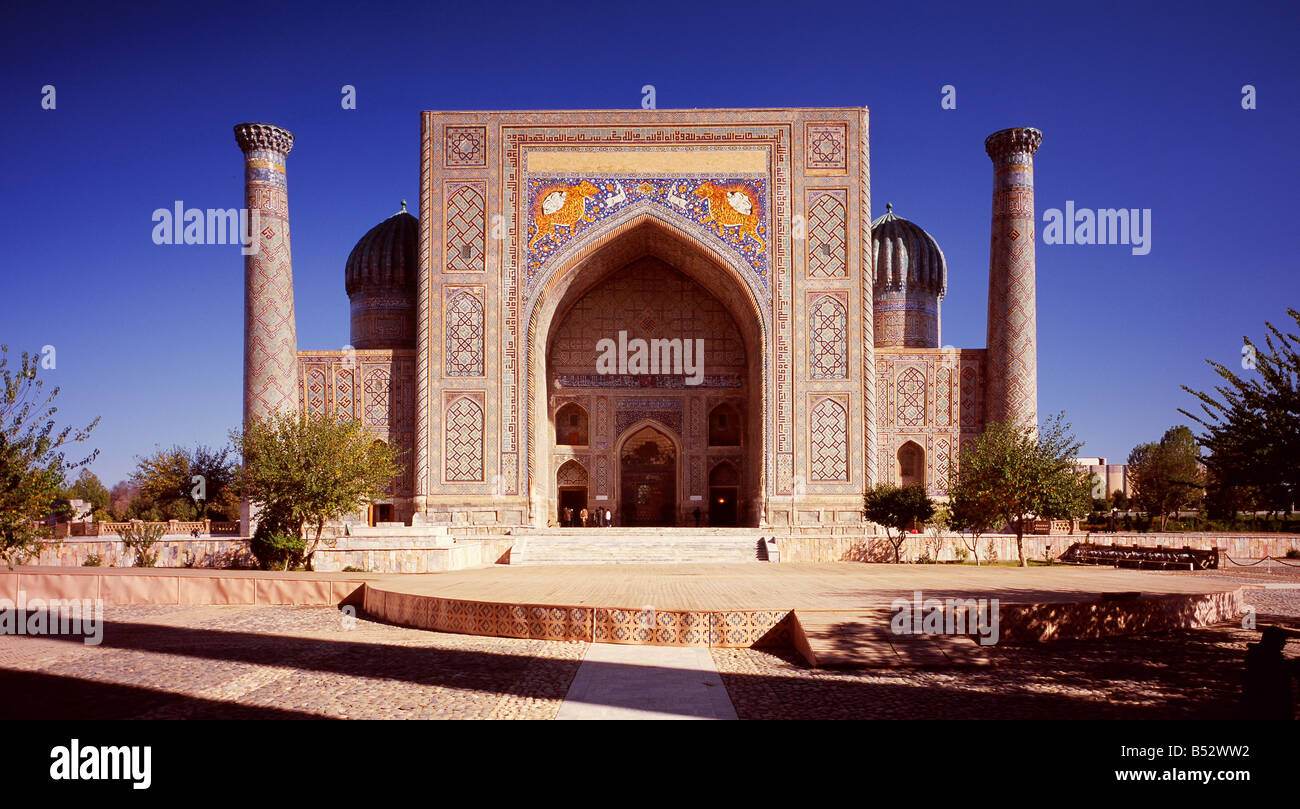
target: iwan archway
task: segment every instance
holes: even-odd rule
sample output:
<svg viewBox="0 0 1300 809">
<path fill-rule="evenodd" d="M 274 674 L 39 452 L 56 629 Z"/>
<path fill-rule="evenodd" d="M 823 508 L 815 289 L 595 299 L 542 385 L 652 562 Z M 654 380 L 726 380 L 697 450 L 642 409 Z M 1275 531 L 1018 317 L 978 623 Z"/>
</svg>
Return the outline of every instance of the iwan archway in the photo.
<svg viewBox="0 0 1300 809">
<path fill-rule="evenodd" d="M 755 296 L 740 272 L 694 236 L 649 213 L 604 228 L 584 241 L 600 246 L 571 257 L 545 284 L 529 318 L 529 417 L 531 502 L 546 515 L 556 515 L 560 496 L 554 471 L 574 460 L 589 471 L 588 496 L 592 509 L 611 509 L 616 525 L 690 526 L 709 518 L 709 472 L 722 462 L 747 470 L 736 492 L 735 525 L 757 526 L 764 504 L 766 391 L 763 361 L 766 331 Z M 586 413 L 585 444 L 571 444 L 573 413 Z M 729 439 L 720 442 L 709 420 L 724 412 Z"/>
</svg>

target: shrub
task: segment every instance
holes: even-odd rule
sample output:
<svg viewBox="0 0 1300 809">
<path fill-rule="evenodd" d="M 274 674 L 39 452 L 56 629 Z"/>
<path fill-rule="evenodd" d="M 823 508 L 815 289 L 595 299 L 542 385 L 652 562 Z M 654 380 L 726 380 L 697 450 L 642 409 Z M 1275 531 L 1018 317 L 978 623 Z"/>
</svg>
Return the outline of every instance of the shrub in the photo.
<svg viewBox="0 0 1300 809">
<path fill-rule="evenodd" d="M 303 566 L 306 549 L 306 541 L 298 534 L 285 528 L 284 521 L 269 516 L 258 524 L 250 541 L 249 549 L 263 570 L 281 569 L 286 570 Z"/>
<path fill-rule="evenodd" d="M 152 550 L 162 539 L 166 530 L 162 524 L 155 524 L 136 522 L 118 531 L 125 548 L 135 554 L 135 567 L 152 567 L 157 563 L 158 551 Z"/>
<path fill-rule="evenodd" d="M 994 541 L 990 539 L 987 544 L 986 549 L 986 554 L 985 554 L 987 561 L 991 564 L 995 564 L 998 559 L 998 555 Z"/>
<path fill-rule="evenodd" d="M 1285 554 L 1286 558 L 1295 559 L 1300 559 L 1300 549 L 1294 548 L 1288 550 Z"/>
<path fill-rule="evenodd" d="M 959 544 L 954 546 L 954 551 L 956 558 L 959 563 L 964 563 L 970 558 L 970 551 L 963 545 Z"/>
<path fill-rule="evenodd" d="M 368 572 L 365 568 L 353 566 L 350 565 L 342 568 L 342 572 L 350 572 L 361 573 Z"/>
<path fill-rule="evenodd" d="M 98 567 L 102 565 L 102 558 L 97 554 L 88 554 L 85 560 L 82 564 L 82 566 L 91 567 Z"/>
</svg>

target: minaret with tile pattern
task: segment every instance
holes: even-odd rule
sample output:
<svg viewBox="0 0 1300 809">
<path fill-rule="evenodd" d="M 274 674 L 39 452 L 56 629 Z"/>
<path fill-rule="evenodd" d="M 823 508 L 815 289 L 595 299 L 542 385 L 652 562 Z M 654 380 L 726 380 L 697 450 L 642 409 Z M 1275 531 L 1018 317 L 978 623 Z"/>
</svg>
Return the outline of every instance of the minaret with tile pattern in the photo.
<svg viewBox="0 0 1300 809">
<path fill-rule="evenodd" d="M 1036 274 L 1033 158 L 1041 143 L 1043 132 L 1032 128 L 1011 128 L 989 135 L 984 146 L 994 165 L 987 331 L 985 422 L 1013 420 L 1025 424 L 1037 426 Z"/>
<path fill-rule="evenodd" d="M 292 412 L 298 410 L 296 330 L 285 162 L 295 140 L 291 132 L 267 123 L 244 123 L 234 127 L 235 138 L 245 157 L 245 199 L 252 242 L 245 247 L 244 352 L 243 421 L 245 429 L 253 421 L 280 412 Z M 241 527 L 247 536 L 251 527 L 249 503 L 241 505 Z"/>
</svg>

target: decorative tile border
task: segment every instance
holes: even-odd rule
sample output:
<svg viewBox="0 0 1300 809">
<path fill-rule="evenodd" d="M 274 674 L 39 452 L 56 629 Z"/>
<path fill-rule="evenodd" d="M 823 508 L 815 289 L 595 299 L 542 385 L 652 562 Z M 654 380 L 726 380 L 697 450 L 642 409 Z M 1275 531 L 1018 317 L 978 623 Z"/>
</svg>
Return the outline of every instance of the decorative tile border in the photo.
<svg viewBox="0 0 1300 809">
<path fill-rule="evenodd" d="M 792 610 L 661 611 L 649 606 L 642 608 L 587 607 L 479 602 L 378 590 L 370 584 L 365 587 L 364 608 L 367 613 L 396 624 L 449 633 L 529 639 L 645 645 L 708 647 L 716 648 L 795 647 L 806 642 Z M 1031 604 L 1009 604 L 1002 606 L 1000 634 L 1004 641 L 1031 641 L 1133 634 L 1204 626 L 1234 618 L 1243 609 L 1242 589 L 1222 592 L 1167 595 L 1126 601 L 1091 601 Z"/>
</svg>

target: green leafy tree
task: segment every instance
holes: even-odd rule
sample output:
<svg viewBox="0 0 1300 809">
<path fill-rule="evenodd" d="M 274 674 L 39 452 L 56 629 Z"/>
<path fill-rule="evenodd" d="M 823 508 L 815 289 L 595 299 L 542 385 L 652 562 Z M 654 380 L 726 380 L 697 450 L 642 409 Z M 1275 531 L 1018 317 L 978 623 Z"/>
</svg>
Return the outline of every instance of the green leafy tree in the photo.
<svg viewBox="0 0 1300 809">
<path fill-rule="evenodd" d="M 1128 459 L 1128 473 L 1135 492 L 1135 498 L 1152 517 L 1159 516 L 1161 532 L 1165 530 L 1168 516 L 1199 502 L 1204 493 L 1205 482 L 1199 461 L 1199 450 L 1191 430 L 1184 425 L 1168 429 L 1159 443 L 1147 443 L 1134 448 Z"/>
<path fill-rule="evenodd" d="M 961 532 L 964 545 L 973 553 L 976 565 L 980 565 L 978 541 L 981 535 L 990 531 L 1000 519 L 999 503 L 991 490 L 979 488 L 985 481 L 972 475 L 962 479 L 959 469 L 955 468 L 950 471 L 948 522 L 950 529 Z"/>
<path fill-rule="evenodd" d="M 66 477 L 71 471 L 88 465 L 97 456 L 97 451 L 78 461 L 69 461 L 65 454 L 71 445 L 86 441 L 99 418 L 83 429 L 57 428 L 54 420 L 57 410 L 53 403 L 60 390 L 56 386 L 46 395 L 37 358 L 23 352 L 17 368 L 9 366 L 8 346 L 0 345 L 0 556 L 10 568 L 38 555 L 44 547 L 43 539 L 33 526 L 33 522 L 48 515 L 62 492 Z"/>
<path fill-rule="evenodd" d="M 1112 508 L 1122 511 L 1127 511 L 1130 505 L 1128 495 L 1121 489 L 1117 489 L 1112 493 L 1111 498 Z"/>
<path fill-rule="evenodd" d="M 910 526 L 930 520 L 935 513 L 935 503 L 927 496 L 923 485 L 915 484 L 900 488 L 885 484 L 878 484 L 864 494 L 864 518 L 886 528 L 886 535 L 893 548 L 896 563 L 901 562 L 901 548 L 906 538 L 906 533 Z M 896 536 L 891 531 L 898 532 Z"/>
<path fill-rule="evenodd" d="M 1284 332 L 1267 322 L 1264 348 L 1243 337 L 1242 373 L 1238 374 L 1221 364 L 1206 360 L 1225 384 L 1215 386 L 1212 393 L 1196 391 L 1184 385 L 1180 387 L 1199 401 L 1200 414 L 1179 410 L 1204 430 L 1196 438 L 1208 454 L 1204 460 L 1217 486 L 1253 491 L 1270 512 L 1291 511 L 1300 492 L 1300 334 Z M 1289 307 L 1286 312 L 1300 329 L 1300 311 Z M 1216 500 L 1231 502 L 1235 499 L 1216 496 Z"/>
<path fill-rule="evenodd" d="M 989 520 L 988 525 L 1010 525 L 1015 532 L 1020 566 L 1027 566 L 1023 545 L 1024 532 L 1032 519 L 1064 519 L 1085 516 L 1090 508 L 1092 483 L 1090 471 L 1076 466 L 1074 461 L 1082 444 L 1074 439 L 1062 413 L 1047 419 L 1037 431 L 1031 425 L 997 422 L 987 424 L 984 431 L 960 457 L 955 488 L 961 499 L 957 512 L 968 520 L 977 519 Z"/>
<path fill-rule="evenodd" d="M 156 450 L 153 454 L 140 458 L 130 483 L 137 489 L 132 505 L 133 515 L 147 519 L 156 514 L 155 519 L 237 519 L 238 497 L 234 488 L 235 467 L 233 446 L 215 449 L 200 445 L 191 450 L 180 446 Z"/>
<path fill-rule="evenodd" d="M 82 468 L 76 481 L 65 491 L 64 496 L 68 499 L 78 499 L 89 503 L 96 515 L 106 513 L 110 503 L 110 495 L 108 490 L 97 476 L 87 468 Z"/>
<path fill-rule="evenodd" d="M 239 516 L 239 499 L 235 483 L 237 466 L 235 459 L 237 454 L 234 446 L 215 448 L 199 445 L 189 454 L 190 487 L 186 494 L 194 504 L 200 519 L 236 520 Z M 196 480 L 196 476 L 203 482 L 201 488 Z"/>
<path fill-rule="evenodd" d="M 243 433 L 232 436 L 242 451 L 243 463 L 236 475 L 237 487 L 259 513 L 266 514 L 307 542 L 303 562 L 310 568 L 312 556 L 317 548 L 326 522 L 342 517 L 366 502 L 382 497 L 399 471 L 392 448 L 384 442 L 374 440 L 356 420 L 341 422 L 324 416 L 304 414 L 279 414 L 251 423 Z"/>
</svg>

